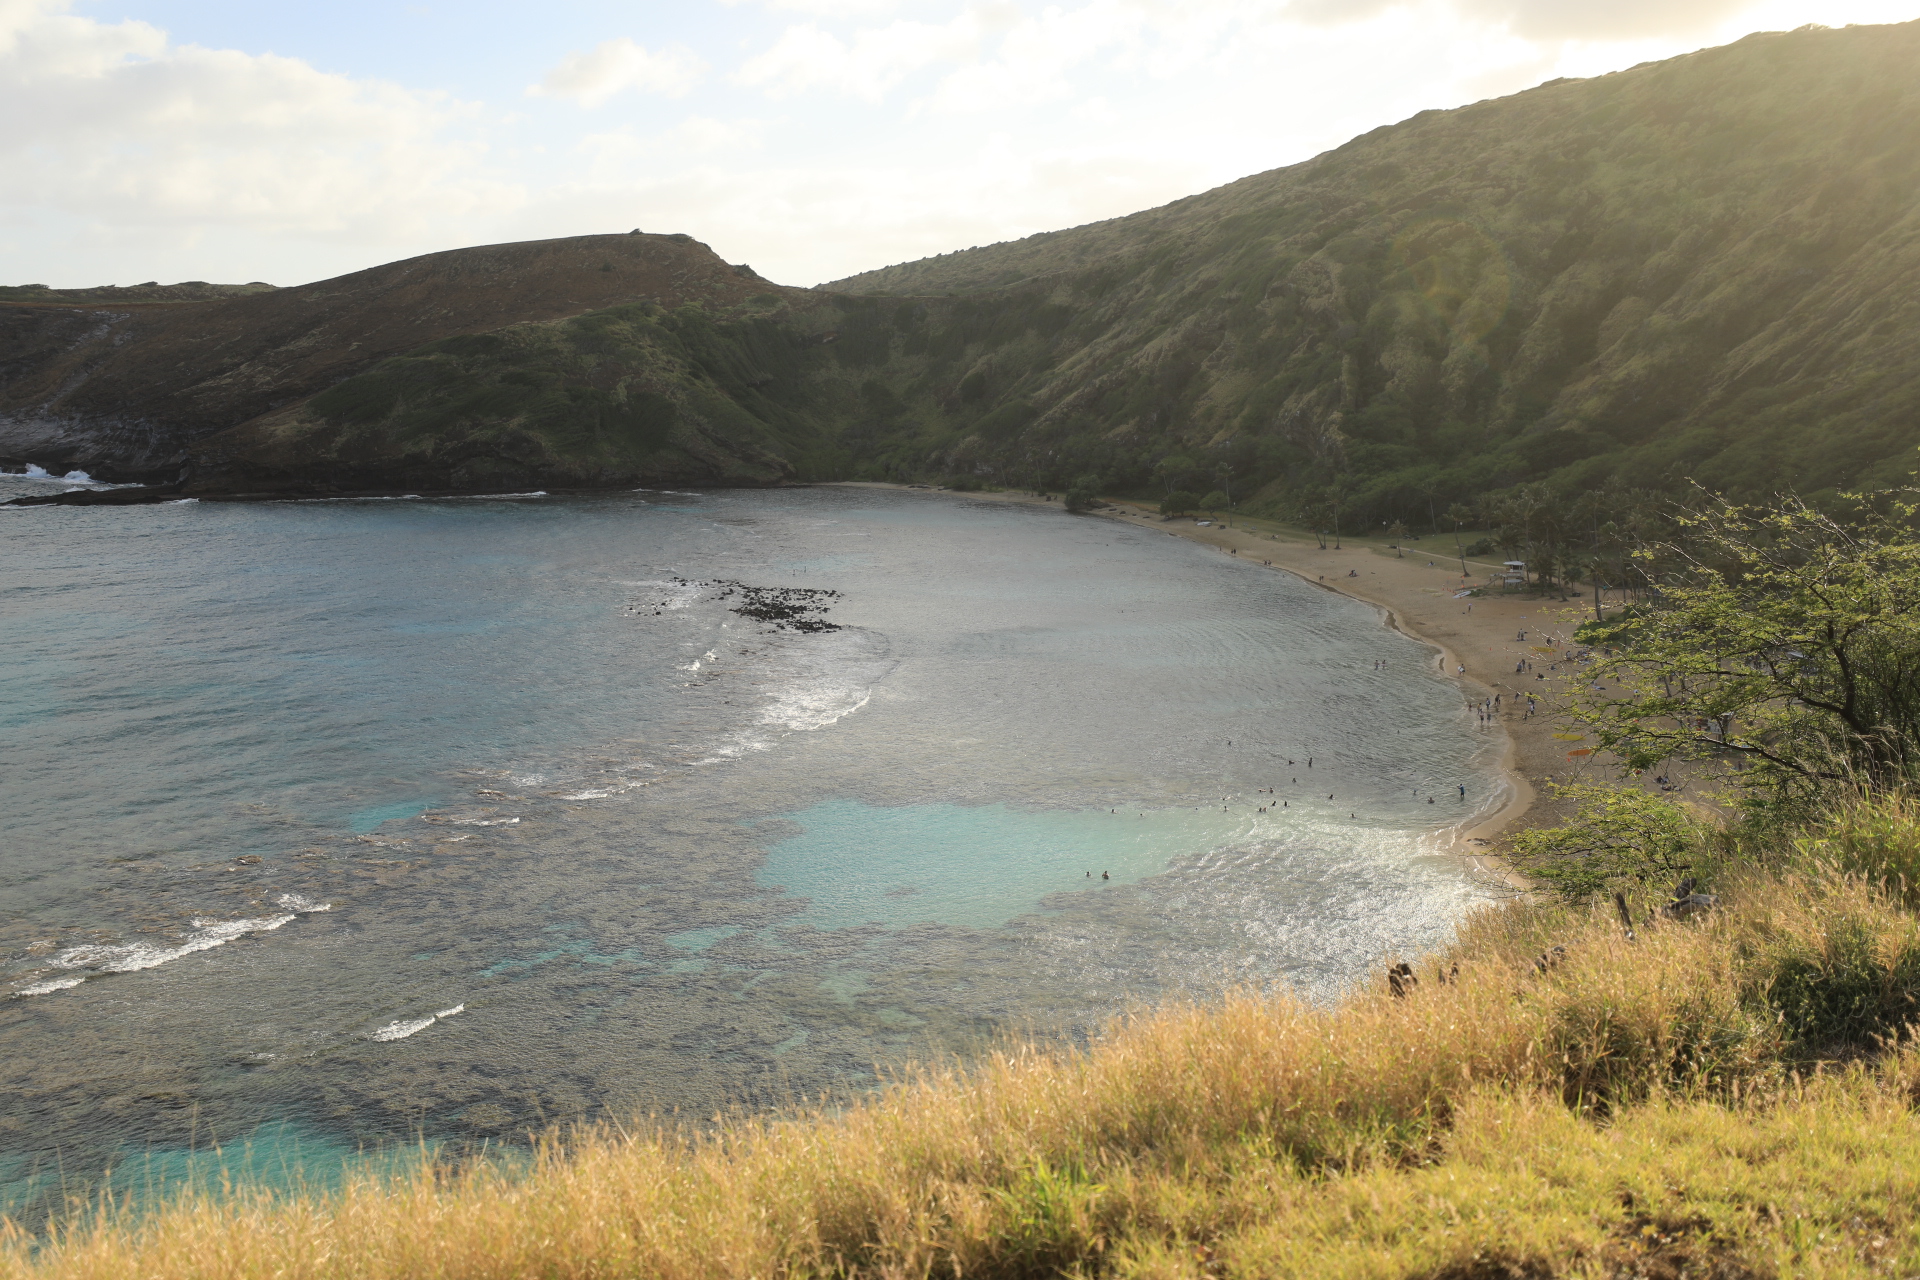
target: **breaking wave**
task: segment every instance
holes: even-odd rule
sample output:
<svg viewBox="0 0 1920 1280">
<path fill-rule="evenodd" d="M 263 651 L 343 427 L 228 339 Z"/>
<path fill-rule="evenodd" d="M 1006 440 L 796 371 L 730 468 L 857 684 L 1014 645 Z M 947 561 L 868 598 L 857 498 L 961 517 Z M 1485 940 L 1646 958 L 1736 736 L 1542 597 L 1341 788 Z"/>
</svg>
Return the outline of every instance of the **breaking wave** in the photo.
<svg viewBox="0 0 1920 1280">
<path fill-rule="evenodd" d="M 302 915 L 332 910 L 331 905 L 316 902 L 297 894 L 281 894 L 275 901 L 284 909 L 282 914 L 220 921 L 198 918 L 192 921 L 193 931 L 174 943 L 84 944 L 58 952 L 48 961 L 54 969 L 69 971 L 59 977 L 38 975 L 14 989 L 15 996 L 43 995 L 75 987 L 92 977 L 135 972 L 156 967 L 186 956 L 222 946 L 242 936 L 274 931 Z"/>
<path fill-rule="evenodd" d="M 61 475 L 54 475 L 40 465 L 28 463 L 22 471 L 16 472 L 0 469 L 0 475 L 10 479 L 39 481 L 89 486 L 104 489 L 126 487 L 139 487 L 135 485 L 121 485 L 95 480 L 85 471 L 76 469 Z"/>
<path fill-rule="evenodd" d="M 441 1020 L 455 1016 L 466 1010 L 463 1003 L 417 1019 L 403 1019 L 392 1022 L 368 1034 L 366 1038 L 378 1042 L 391 1042 L 407 1038 Z"/>
</svg>

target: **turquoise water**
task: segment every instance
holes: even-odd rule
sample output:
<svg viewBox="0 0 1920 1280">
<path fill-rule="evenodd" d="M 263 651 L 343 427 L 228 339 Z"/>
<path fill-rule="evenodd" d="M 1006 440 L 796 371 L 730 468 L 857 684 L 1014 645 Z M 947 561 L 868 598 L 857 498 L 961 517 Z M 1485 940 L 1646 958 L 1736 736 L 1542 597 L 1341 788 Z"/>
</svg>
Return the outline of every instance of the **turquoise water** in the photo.
<svg viewBox="0 0 1920 1280">
<path fill-rule="evenodd" d="M 454 1147 L 509 1141 L 552 1122 L 645 1110 L 700 1115 L 870 1084 L 881 1064 L 971 1050 L 1006 1027 L 1081 1035 L 1130 1005 L 1259 981 L 1327 997 L 1384 957 L 1437 944 L 1476 893 L 1439 836 L 1497 799 L 1491 747 L 1429 652 L 1353 602 L 1154 531 L 949 495 L 829 488 L 539 499 L 0 509 L 10 560 L 0 584 L 0 807 L 0 1199 L 42 1196 L 49 1168 L 79 1178 L 140 1153 L 235 1149 L 253 1135 L 294 1167 L 425 1138 Z M 741 617 L 724 582 L 831 590 L 831 633 L 780 633 Z"/>
<path fill-rule="evenodd" d="M 1144 811 L 1021 811 L 998 805 L 929 805 L 877 808 L 856 801 L 831 800 L 790 816 L 803 833 L 772 844 L 757 879 L 808 902 L 801 920 L 821 930 L 876 924 L 889 928 L 927 921 L 990 930 L 1040 908 L 1050 894 L 1087 892 L 1154 876 L 1184 855 L 1252 839 L 1258 820 L 1217 807 Z"/>
</svg>

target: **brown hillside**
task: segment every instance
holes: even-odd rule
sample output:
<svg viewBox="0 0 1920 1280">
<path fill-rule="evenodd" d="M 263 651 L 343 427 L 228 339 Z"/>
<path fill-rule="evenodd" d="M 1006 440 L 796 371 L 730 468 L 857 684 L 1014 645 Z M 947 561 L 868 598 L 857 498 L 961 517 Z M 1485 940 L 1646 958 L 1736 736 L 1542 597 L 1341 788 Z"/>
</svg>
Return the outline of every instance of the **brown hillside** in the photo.
<svg viewBox="0 0 1920 1280">
<path fill-rule="evenodd" d="M 193 441 L 315 393 L 385 357 L 452 335 L 493 330 L 516 323 L 558 319 L 624 302 L 731 304 L 780 289 L 687 236 L 629 234 L 588 236 L 462 249 L 426 255 L 303 286 L 210 301 L 132 308 L 0 305 L 0 458 L 58 466 L 84 461 L 110 478 L 169 479 Z"/>
</svg>

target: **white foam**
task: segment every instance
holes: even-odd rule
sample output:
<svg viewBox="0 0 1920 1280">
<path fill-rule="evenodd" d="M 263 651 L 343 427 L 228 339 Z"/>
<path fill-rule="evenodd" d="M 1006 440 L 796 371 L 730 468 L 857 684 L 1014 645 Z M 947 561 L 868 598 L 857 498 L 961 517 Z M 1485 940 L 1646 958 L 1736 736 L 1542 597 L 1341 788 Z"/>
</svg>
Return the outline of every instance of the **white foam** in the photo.
<svg viewBox="0 0 1920 1280">
<path fill-rule="evenodd" d="M 377 1042 L 389 1042 L 407 1038 L 433 1024 L 437 1019 L 433 1016 L 415 1020 L 398 1020 L 370 1033 L 367 1038 Z"/>
<path fill-rule="evenodd" d="M 62 475 L 54 475 L 41 466 L 29 463 L 22 472 L 0 471 L 0 475 L 12 479 L 91 486 L 98 489 L 107 489 L 139 486 L 135 485 L 119 485 L 93 479 L 86 471 L 72 470 Z"/>
<path fill-rule="evenodd" d="M 529 491 L 523 492 L 463 495 L 450 495 L 448 500 L 490 500 L 520 498 L 534 498 L 548 496 L 547 491 Z"/>
<path fill-rule="evenodd" d="M 706 591 L 699 583 L 659 580 L 622 581 L 619 585 L 650 589 L 652 598 L 644 603 L 636 602 L 631 607 L 637 609 L 649 608 L 684 609 L 700 601 Z"/>
<path fill-rule="evenodd" d="M 175 946 L 141 943 L 119 946 L 90 944 L 72 948 L 55 956 L 52 962 L 59 967 L 69 969 L 86 969 L 101 973 L 128 973 L 156 967 L 191 954 L 221 946 L 248 934 L 272 931 L 296 919 L 296 914 L 222 921 L 196 919 L 192 922 L 196 930 Z"/>
<path fill-rule="evenodd" d="M 418 1019 L 403 1019 L 394 1021 L 368 1034 L 367 1039 L 378 1042 L 391 1042 L 407 1038 L 432 1025 L 437 1021 L 458 1015 L 466 1009 L 463 1003 Z"/>
<path fill-rule="evenodd" d="M 594 789 L 571 793 L 564 793 L 557 797 L 564 800 L 577 801 L 607 798 L 618 793 L 614 790 L 606 789 Z"/>
<path fill-rule="evenodd" d="M 770 705 L 763 710 L 761 722 L 793 732 L 804 732 L 826 727 L 863 708 L 871 698 L 871 686 L 829 686 L 792 687 L 775 694 Z"/>
<path fill-rule="evenodd" d="M 28 463 L 22 473 L 3 473 L 16 478 L 34 480 L 87 484 L 94 483 L 88 473 L 80 470 L 73 470 L 61 476 L 56 476 L 36 464 Z"/>
<path fill-rule="evenodd" d="M 49 963 L 58 969 L 86 971 L 76 976 L 45 979 L 16 989 L 15 995 L 43 995 L 77 986 L 89 977 L 151 969 L 183 957 L 222 946 L 244 935 L 274 931 L 304 914 L 331 910 L 331 904 L 320 904 L 296 894 L 281 894 L 277 899 L 286 914 L 223 921 L 196 918 L 191 922 L 195 931 L 173 945 L 139 942 L 125 945 L 85 944 L 70 948 L 51 957 Z"/>
<path fill-rule="evenodd" d="M 692 763 L 697 766 L 731 762 L 753 752 L 770 750 L 780 736 L 826 728 L 867 706 L 875 686 L 895 665 L 882 651 L 874 652 L 871 634 L 851 630 L 833 637 L 810 637 L 786 645 L 785 660 L 774 659 L 771 683 L 776 686 L 761 709 L 756 728 L 735 734 Z"/>
<path fill-rule="evenodd" d="M 481 819 L 473 818 L 448 820 L 455 825 L 467 825 L 487 827 L 518 824 L 522 820 L 518 817 L 501 819 Z"/>
</svg>

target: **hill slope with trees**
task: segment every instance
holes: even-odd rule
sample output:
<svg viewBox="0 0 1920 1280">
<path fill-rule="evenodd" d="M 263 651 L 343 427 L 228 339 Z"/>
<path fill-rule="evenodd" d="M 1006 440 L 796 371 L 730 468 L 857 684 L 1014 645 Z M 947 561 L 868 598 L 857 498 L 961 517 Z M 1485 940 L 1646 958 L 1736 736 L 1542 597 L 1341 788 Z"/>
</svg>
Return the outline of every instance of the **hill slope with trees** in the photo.
<svg viewBox="0 0 1920 1280">
<path fill-rule="evenodd" d="M 1867 485 L 1904 475 L 1920 432 L 1915 284 L 1920 282 L 1920 130 L 1920 24 L 1776 33 L 1595 79 L 1556 82 L 1508 98 L 1419 115 L 1306 162 L 1123 219 L 874 271 L 826 287 L 861 294 L 959 295 L 1019 338 L 976 341 L 944 390 L 962 403 L 923 438 L 948 446 L 953 467 L 1015 476 L 1043 460 L 1057 486 L 1082 470 L 1142 488 L 1166 458 L 1189 458 L 1200 479 L 1165 486 L 1204 489 L 1230 469 L 1237 491 L 1298 499 L 1312 489 L 1344 489 L 1358 516 L 1426 518 L 1429 509 L 1524 481 L 1551 479 L 1557 487 L 1664 486 L 1683 473 L 1736 493 Z M 919 343 L 916 320 L 897 312 L 896 352 L 911 360 Z"/>
<path fill-rule="evenodd" d="M 1920 434 L 1920 23 L 1754 35 L 1732 45 L 1449 111 L 1428 111 L 1308 161 L 1129 217 L 892 267 L 810 291 L 774 286 L 684 236 L 606 236 L 451 251 L 303 287 L 145 307 L 0 299 L 0 460 L 186 483 L 193 492 L 617 485 L 638 479 L 754 484 L 794 479 L 925 479 L 1038 488 L 1207 494 L 1318 522 L 1438 524 L 1447 508 L 1532 486 L 1532 507 L 1697 481 L 1740 498 L 1794 488 L 1814 501 L 1903 479 Z"/>
</svg>

